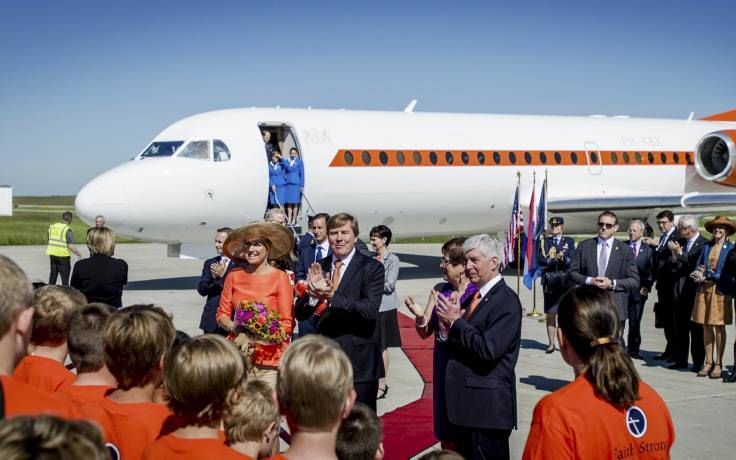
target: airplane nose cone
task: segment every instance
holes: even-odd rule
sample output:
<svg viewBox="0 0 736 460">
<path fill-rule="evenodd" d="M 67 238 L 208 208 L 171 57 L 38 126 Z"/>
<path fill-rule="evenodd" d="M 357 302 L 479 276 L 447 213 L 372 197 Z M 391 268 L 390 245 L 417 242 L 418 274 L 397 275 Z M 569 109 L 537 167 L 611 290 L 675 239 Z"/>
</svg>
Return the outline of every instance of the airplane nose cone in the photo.
<svg viewBox="0 0 736 460">
<path fill-rule="evenodd" d="M 119 227 L 125 224 L 129 218 L 130 214 L 129 204 L 125 190 L 123 185 L 107 179 L 102 176 L 93 180 L 83 187 L 77 195 L 75 201 L 75 207 L 80 218 L 89 225 L 94 225 L 96 215 L 103 215 L 106 221 L 106 225 L 112 228 Z"/>
</svg>

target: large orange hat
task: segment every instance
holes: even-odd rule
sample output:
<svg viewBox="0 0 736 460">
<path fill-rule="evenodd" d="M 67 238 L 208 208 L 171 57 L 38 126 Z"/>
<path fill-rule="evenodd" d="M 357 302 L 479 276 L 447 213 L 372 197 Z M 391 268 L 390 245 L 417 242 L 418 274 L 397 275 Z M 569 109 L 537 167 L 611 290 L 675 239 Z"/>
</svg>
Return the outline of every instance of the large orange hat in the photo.
<svg viewBox="0 0 736 460">
<path fill-rule="evenodd" d="M 262 241 L 269 247 L 268 260 L 274 260 L 289 255 L 294 247 L 295 241 L 293 232 L 286 227 L 275 223 L 264 222 L 250 224 L 240 228 L 231 233 L 223 244 L 223 253 L 231 259 L 239 261 L 245 261 L 245 253 L 248 247 L 246 243 L 258 240 Z"/>
<path fill-rule="evenodd" d="M 705 224 L 705 228 L 708 232 L 713 233 L 713 227 L 719 225 L 725 227 L 728 235 L 736 233 L 736 224 L 728 218 L 724 216 L 717 216 L 712 220 L 706 223 Z"/>
</svg>

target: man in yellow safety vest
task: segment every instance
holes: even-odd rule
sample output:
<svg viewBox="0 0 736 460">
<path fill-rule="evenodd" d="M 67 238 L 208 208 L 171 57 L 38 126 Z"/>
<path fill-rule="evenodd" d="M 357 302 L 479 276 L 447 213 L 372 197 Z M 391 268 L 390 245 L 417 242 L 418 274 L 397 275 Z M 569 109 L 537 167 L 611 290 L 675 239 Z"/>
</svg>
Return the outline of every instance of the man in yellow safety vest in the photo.
<svg viewBox="0 0 736 460">
<path fill-rule="evenodd" d="M 72 213 L 67 211 L 62 214 L 62 222 L 58 222 L 51 225 L 48 230 L 48 243 L 46 252 L 50 258 L 50 269 L 49 284 L 56 284 L 58 274 L 61 278 L 61 282 L 63 286 L 68 286 L 71 267 L 71 252 L 81 259 L 82 256 L 78 249 L 74 246 L 72 230 L 70 226 L 72 219 Z"/>
</svg>

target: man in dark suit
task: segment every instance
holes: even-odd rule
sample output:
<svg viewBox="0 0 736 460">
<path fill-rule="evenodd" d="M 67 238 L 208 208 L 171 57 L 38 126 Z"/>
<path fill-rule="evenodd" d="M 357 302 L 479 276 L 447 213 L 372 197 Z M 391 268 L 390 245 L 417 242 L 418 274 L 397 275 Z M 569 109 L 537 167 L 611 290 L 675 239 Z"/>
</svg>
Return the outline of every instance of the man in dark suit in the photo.
<svg viewBox="0 0 736 460">
<path fill-rule="evenodd" d="M 510 432 L 517 427 L 515 368 L 519 354 L 522 310 L 518 296 L 506 284 L 500 274 L 500 263 L 503 251 L 501 243 L 484 234 L 468 238 L 462 246 L 466 257 L 466 274 L 479 288 L 479 292 L 468 299 L 466 305 L 459 305 L 456 297 L 448 298 L 439 295 L 436 311 L 440 320 L 437 346 L 443 346 L 448 358 L 443 382 L 447 415 L 453 431 L 458 452 L 467 459 L 509 459 L 509 440 Z"/>
<path fill-rule="evenodd" d="M 668 368 L 673 369 L 683 369 L 688 367 L 688 358 L 689 350 L 692 354 L 693 364 L 692 370 L 696 372 L 703 367 L 705 356 L 703 336 L 703 326 L 691 321 L 692 311 L 694 306 L 698 285 L 690 276 L 697 266 L 706 240 L 699 232 L 697 219 L 691 215 L 684 215 L 679 218 L 677 229 L 684 240 L 684 245 L 676 241 L 669 241 L 668 246 L 671 255 L 669 263 L 677 277 L 677 297 L 674 314 L 674 348 L 673 353 L 674 363 Z"/>
<path fill-rule="evenodd" d="M 376 410 L 376 395 L 378 391 L 378 381 L 384 374 L 378 317 L 384 286 L 384 268 L 381 263 L 357 250 L 356 242 L 359 231 L 357 219 L 348 214 L 341 213 L 331 216 L 327 224 L 328 238 L 333 255 L 311 265 L 308 275 L 309 287 L 306 294 L 297 299 L 295 307 L 295 318 L 303 321 L 313 315 L 319 316 L 316 332 L 336 340 L 352 362 L 357 400 Z"/>
<path fill-rule="evenodd" d="M 201 317 L 199 328 L 205 333 L 216 333 L 227 336 L 227 332 L 220 328 L 217 324 L 215 317 L 224 283 L 225 278 L 229 272 L 236 265 L 233 261 L 222 255 L 223 244 L 233 229 L 228 227 L 218 228 L 214 239 L 215 247 L 218 255 L 205 261 L 203 267 L 202 273 L 197 288 L 199 294 L 207 297 Z"/>
<path fill-rule="evenodd" d="M 568 274 L 570 281 L 577 285 L 594 285 L 603 290 L 609 291 L 614 302 L 618 307 L 621 328 L 620 333 L 622 334 L 624 323 L 628 315 L 628 306 L 630 293 L 640 288 L 639 272 L 631 251 L 626 244 L 614 238 L 614 234 L 619 228 L 617 215 L 611 211 L 605 211 L 598 216 L 598 237 L 581 242 L 578 246 Z"/>
<path fill-rule="evenodd" d="M 677 276 L 673 271 L 669 262 L 671 255 L 667 244 L 680 238 L 674 226 L 674 216 L 671 211 L 665 210 L 656 215 L 657 222 L 661 235 L 658 241 L 647 237 L 641 239 L 654 249 L 653 260 L 653 273 L 657 294 L 657 301 L 654 306 L 655 320 L 655 325 L 664 329 L 666 344 L 665 350 L 654 358 L 660 360 L 673 360 L 675 342 L 674 337 L 674 314 L 677 295 L 676 292 Z"/>
<path fill-rule="evenodd" d="M 327 257 L 331 257 L 332 253 L 327 235 L 327 226 L 330 216 L 325 213 L 320 213 L 315 215 L 312 221 L 311 229 L 313 237 L 308 245 L 302 245 L 298 255 L 295 274 L 297 281 L 306 280 L 309 269 L 313 263 L 318 262 Z M 298 321 L 299 338 L 316 332 L 317 324 L 319 317 L 312 315 L 303 321 Z"/>
<path fill-rule="evenodd" d="M 644 222 L 638 219 L 632 219 L 629 224 L 628 232 L 630 240 L 627 243 L 631 251 L 638 269 L 640 281 L 640 289 L 632 291 L 629 299 L 628 310 L 629 326 L 627 338 L 627 350 L 630 356 L 635 359 L 642 359 L 639 353 L 641 341 L 640 326 L 645 304 L 653 283 L 653 263 L 654 249 L 643 242 L 642 239 L 645 229 Z"/>
<path fill-rule="evenodd" d="M 546 315 L 546 321 L 548 336 L 548 345 L 546 353 L 553 353 L 556 334 L 556 306 L 561 296 L 568 288 L 567 272 L 571 264 L 575 251 L 575 243 L 572 238 L 563 236 L 564 228 L 564 217 L 553 217 L 549 220 L 550 230 L 550 235 L 546 237 L 538 247 L 538 258 L 539 264 L 542 269 L 542 278 L 541 283 L 543 287 L 544 299 L 544 311 Z"/>
</svg>

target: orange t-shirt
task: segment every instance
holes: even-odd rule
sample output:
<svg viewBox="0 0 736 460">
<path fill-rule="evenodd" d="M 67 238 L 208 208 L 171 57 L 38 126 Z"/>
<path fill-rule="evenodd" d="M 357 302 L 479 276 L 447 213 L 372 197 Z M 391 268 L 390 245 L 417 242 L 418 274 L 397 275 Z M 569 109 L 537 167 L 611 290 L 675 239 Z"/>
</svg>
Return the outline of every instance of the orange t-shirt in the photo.
<svg viewBox="0 0 736 460">
<path fill-rule="evenodd" d="M 53 392 L 58 391 L 60 387 L 73 383 L 76 378 L 75 374 L 71 372 L 62 364 L 52 359 L 40 356 L 26 355 L 20 362 L 13 372 L 13 376 L 19 380 L 44 391 Z"/>
<path fill-rule="evenodd" d="M 288 339 L 280 344 L 270 345 L 257 344 L 251 359 L 254 364 L 266 366 L 278 366 L 281 356 L 287 347 L 294 327 L 293 310 L 293 290 L 288 275 L 283 271 L 276 269 L 266 274 L 251 274 L 239 267 L 231 271 L 226 277 L 216 316 L 218 319 L 222 317 L 232 318 L 234 308 L 243 300 L 262 302 L 269 308 L 278 312 L 287 335 Z"/>
<path fill-rule="evenodd" d="M 58 390 L 57 394 L 61 397 L 71 402 L 77 407 L 81 407 L 88 403 L 100 401 L 104 398 L 106 393 L 114 388 L 106 385 L 65 385 Z"/>
<path fill-rule="evenodd" d="M 84 405 L 81 409 L 83 416 L 97 422 L 101 427 L 111 455 L 113 460 L 140 459 L 145 448 L 159 437 L 168 418 L 173 416 L 166 406 L 151 402 L 122 404 L 103 397 L 101 400 Z"/>
<path fill-rule="evenodd" d="M 254 460 L 250 457 L 239 453 L 229 447 L 220 439 L 185 439 L 169 434 L 162 437 L 146 447 L 143 453 L 142 460 L 166 460 L 171 459 L 190 460 L 196 460 L 209 458 L 227 460 Z"/>
<path fill-rule="evenodd" d="M 660 396 L 646 383 L 639 381 L 639 400 L 630 408 L 618 408 L 595 394 L 594 386 L 582 374 L 569 384 L 540 400 L 535 407 L 529 435 L 525 447 L 523 459 L 593 459 L 597 458 L 656 459 L 669 459 L 671 448 L 675 440 L 674 428 L 669 411 Z"/>
<path fill-rule="evenodd" d="M 46 414 L 55 415 L 67 419 L 72 419 L 79 418 L 79 412 L 72 404 L 55 394 L 43 391 L 22 382 L 13 376 L 0 376 L 5 403 L 5 416 L 10 417 L 18 415 L 33 415 Z"/>
</svg>

